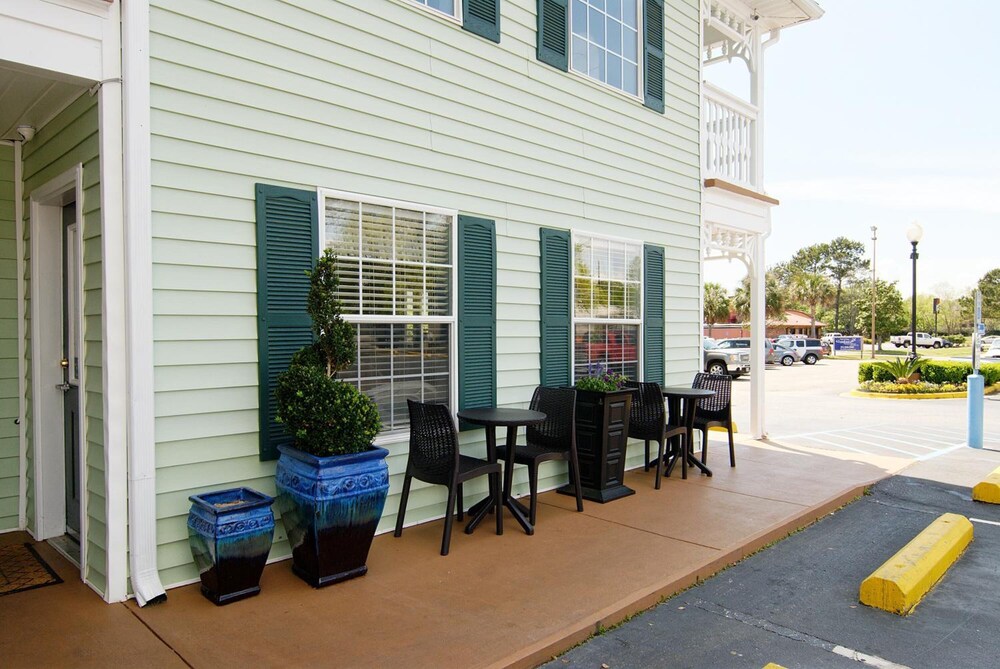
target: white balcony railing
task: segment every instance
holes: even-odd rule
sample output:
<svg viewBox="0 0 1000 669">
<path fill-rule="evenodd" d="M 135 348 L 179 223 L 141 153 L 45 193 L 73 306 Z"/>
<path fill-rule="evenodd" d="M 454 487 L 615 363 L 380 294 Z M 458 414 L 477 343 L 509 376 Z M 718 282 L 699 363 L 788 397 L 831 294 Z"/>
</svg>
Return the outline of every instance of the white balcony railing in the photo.
<svg viewBox="0 0 1000 669">
<path fill-rule="evenodd" d="M 706 82 L 704 86 L 704 166 L 705 178 L 717 178 L 755 190 L 760 190 L 758 143 L 757 135 L 758 109 L 751 104 L 721 89 Z"/>
</svg>

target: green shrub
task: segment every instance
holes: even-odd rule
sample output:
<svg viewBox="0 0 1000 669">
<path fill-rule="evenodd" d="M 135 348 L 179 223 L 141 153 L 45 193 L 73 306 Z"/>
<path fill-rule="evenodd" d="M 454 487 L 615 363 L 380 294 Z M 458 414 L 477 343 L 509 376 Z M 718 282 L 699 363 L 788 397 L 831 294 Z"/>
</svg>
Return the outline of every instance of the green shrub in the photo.
<svg viewBox="0 0 1000 669">
<path fill-rule="evenodd" d="M 381 422 L 377 408 L 370 398 L 348 383 L 329 378 L 321 366 L 293 365 L 278 378 L 275 393 L 279 409 L 279 419 L 294 437 L 296 448 L 314 455 L 321 456 L 362 452 L 368 449 L 381 428 Z"/>
<path fill-rule="evenodd" d="M 946 335 L 942 338 L 956 346 L 961 346 L 965 345 L 967 339 L 965 335 L 959 334 L 953 335 Z"/>
<path fill-rule="evenodd" d="M 924 361 L 918 357 L 912 360 L 905 358 L 900 358 L 892 360 L 882 361 L 874 363 L 877 368 L 886 374 L 890 375 L 893 380 L 898 383 L 908 383 L 909 378 L 915 374 L 921 371 Z"/>
<path fill-rule="evenodd" d="M 972 372 L 972 366 L 970 362 L 956 361 L 940 361 L 923 359 L 921 369 L 921 380 L 932 383 L 939 383 L 964 384 L 967 378 Z M 877 363 L 869 362 L 862 362 L 859 366 L 859 384 L 869 381 L 886 382 L 894 381 L 895 377 Z M 985 385 L 989 386 L 1000 382 L 1000 363 L 981 364 L 980 373 L 984 378 Z"/>
</svg>

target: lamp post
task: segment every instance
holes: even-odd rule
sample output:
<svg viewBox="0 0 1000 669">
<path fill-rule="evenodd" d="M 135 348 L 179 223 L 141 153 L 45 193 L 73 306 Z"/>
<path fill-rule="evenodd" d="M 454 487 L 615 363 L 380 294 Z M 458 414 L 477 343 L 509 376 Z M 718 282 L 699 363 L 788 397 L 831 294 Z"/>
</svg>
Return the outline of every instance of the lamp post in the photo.
<svg viewBox="0 0 1000 669">
<path fill-rule="evenodd" d="M 872 248 L 872 283 L 871 306 L 871 355 L 873 361 L 875 359 L 876 349 L 876 256 L 877 226 L 871 226 L 872 238 L 873 245 Z"/>
<path fill-rule="evenodd" d="M 911 330 L 910 334 L 911 344 L 911 351 L 908 357 L 912 360 L 917 358 L 916 326 L 917 306 L 917 258 L 918 260 L 917 246 L 922 238 L 923 230 L 921 225 L 917 221 L 913 221 L 907 230 L 906 236 L 912 247 L 912 251 L 910 257 L 912 261 L 912 289 L 911 312 Z"/>
</svg>

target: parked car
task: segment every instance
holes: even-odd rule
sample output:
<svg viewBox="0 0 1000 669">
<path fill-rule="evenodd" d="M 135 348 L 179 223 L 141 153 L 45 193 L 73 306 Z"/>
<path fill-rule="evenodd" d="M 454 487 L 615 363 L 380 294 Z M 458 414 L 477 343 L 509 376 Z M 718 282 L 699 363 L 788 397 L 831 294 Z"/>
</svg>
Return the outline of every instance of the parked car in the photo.
<svg viewBox="0 0 1000 669">
<path fill-rule="evenodd" d="M 819 339 L 800 338 L 781 338 L 778 343 L 797 352 L 802 362 L 808 365 L 812 365 L 825 356 L 824 349 L 822 343 Z"/>
<path fill-rule="evenodd" d="M 844 336 L 839 332 L 831 332 L 827 333 L 821 337 L 821 341 L 826 344 L 832 346 L 836 337 Z"/>
<path fill-rule="evenodd" d="M 787 347 L 781 344 L 773 344 L 773 353 L 775 360 L 775 362 L 784 366 L 791 366 L 795 362 L 801 360 L 799 353 L 795 349 Z"/>
<path fill-rule="evenodd" d="M 710 374 L 729 375 L 735 379 L 750 372 L 750 352 L 746 349 L 738 349 L 734 348 L 722 349 L 718 348 L 718 343 L 706 336 L 703 340 L 703 346 L 705 350 L 705 371 Z"/>
<path fill-rule="evenodd" d="M 938 349 L 944 347 L 944 340 L 939 337 L 934 337 L 928 333 L 924 332 L 916 332 L 916 346 L 924 348 L 933 348 Z M 898 347 L 909 348 L 913 340 L 912 333 L 909 332 L 901 335 L 894 335 L 890 337 L 890 343 Z"/>
<path fill-rule="evenodd" d="M 718 348 L 723 349 L 749 349 L 751 345 L 751 338 L 731 338 L 718 341 Z M 765 364 L 775 364 L 776 360 L 774 352 L 774 344 L 769 339 L 765 339 Z"/>
<path fill-rule="evenodd" d="M 1000 338 L 994 338 L 986 352 L 983 355 L 984 358 L 1000 358 Z"/>
<path fill-rule="evenodd" d="M 980 351 L 987 351 L 995 341 L 997 341 L 1000 337 L 994 336 L 985 336 L 980 339 Z"/>
</svg>

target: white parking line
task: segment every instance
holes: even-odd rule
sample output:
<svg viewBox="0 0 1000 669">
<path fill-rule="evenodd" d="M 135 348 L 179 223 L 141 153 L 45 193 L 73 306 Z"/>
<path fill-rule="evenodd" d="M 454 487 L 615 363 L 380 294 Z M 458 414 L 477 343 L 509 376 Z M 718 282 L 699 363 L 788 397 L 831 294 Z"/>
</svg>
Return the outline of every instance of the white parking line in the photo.
<svg viewBox="0 0 1000 669">
<path fill-rule="evenodd" d="M 834 447 L 841 448 L 861 453 L 872 454 L 870 450 L 866 450 L 850 447 L 840 442 L 827 441 L 814 436 L 812 436 L 807 438 L 808 440 L 823 443 Z M 900 453 L 912 458 L 916 458 L 916 454 L 911 452 L 879 444 L 870 444 L 875 447 Z"/>
<path fill-rule="evenodd" d="M 889 438 L 883 438 L 882 441 L 889 441 L 901 443 L 905 445 L 928 450 L 936 450 L 935 448 L 918 444 L 914 444 L 908 441 Z M 877 442 L 870 441 L 859 439 L 845 435 L 839 435 L 839 438 L 846 439 L 879 447 L 888 447 L 881 443 L 881 441 Z"/>
</svg>

